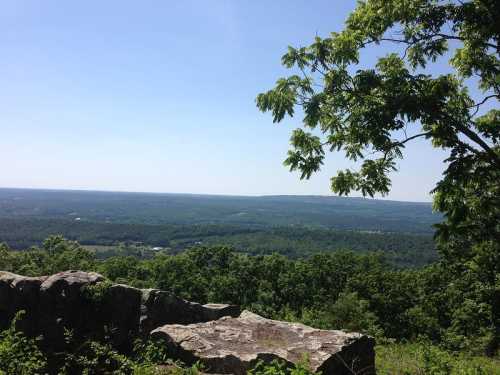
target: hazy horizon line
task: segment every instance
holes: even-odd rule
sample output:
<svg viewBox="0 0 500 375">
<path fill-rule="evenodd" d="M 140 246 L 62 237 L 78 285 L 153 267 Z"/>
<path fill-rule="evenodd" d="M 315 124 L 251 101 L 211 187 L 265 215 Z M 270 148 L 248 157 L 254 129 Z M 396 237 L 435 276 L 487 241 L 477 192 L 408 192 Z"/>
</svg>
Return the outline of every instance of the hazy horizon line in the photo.
<svg viewBox="0 0 500 375">
<path fill-rule="evenodd" d="M 112 193 L 135 194 L 145 194 L 168 195 L 179 195 L 202 196 L 233 197 L 251 198 L 280 197 L 314 197 L 329 198 L 352 199 L 357 199 L 381 201 L 392 202 L 431 204 L 433 201 L 411 201 L 394 199 L 379 197 L 376 198 L 359 196 L 346 196 L 318 194 L 252 194 L 208 193 L 175 192 L 155 191 L 142 191 L 120 190 L 113 190 L 85 188 L 55 188 L 23 187 L 15 186 L 17 187 L 0 186 L 0 190 L 31 190 L 59 192 L 79 192 Z"/>
</svg>

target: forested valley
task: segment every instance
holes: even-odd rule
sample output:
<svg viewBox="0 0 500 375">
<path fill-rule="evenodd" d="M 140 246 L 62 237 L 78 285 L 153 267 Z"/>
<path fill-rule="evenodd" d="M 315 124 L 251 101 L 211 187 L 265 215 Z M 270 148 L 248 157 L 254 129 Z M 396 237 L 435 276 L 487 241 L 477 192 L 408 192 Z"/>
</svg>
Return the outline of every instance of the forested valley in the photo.
<svg viewBox="0 0 500 375">
<path fill-rule="evenodd" d="M 333 197 L 239 197 L 71 191 L 55 191 L 12 189 L 0 189 L 0 240 L 13 249 L 22 250 L 41 245 L 48 236 L 59 234 L 96 252 L 98 259 L 120 254 L 150 257 L 159 249 L 169 254 L 176 254 L 196 245 L 226 245 L 238 251 L 253 255 L 278 253 L 293 258 L 302 258 L 316 253 L 349 250 L 359 253 L 381 252 L 392 265 L 399 267 L 417 267 L 429 264 L 438 258 L 433 237 L 433 224 L 439 220 L 439 215 L 432 211 L 430 204 Z"/>
</svg>

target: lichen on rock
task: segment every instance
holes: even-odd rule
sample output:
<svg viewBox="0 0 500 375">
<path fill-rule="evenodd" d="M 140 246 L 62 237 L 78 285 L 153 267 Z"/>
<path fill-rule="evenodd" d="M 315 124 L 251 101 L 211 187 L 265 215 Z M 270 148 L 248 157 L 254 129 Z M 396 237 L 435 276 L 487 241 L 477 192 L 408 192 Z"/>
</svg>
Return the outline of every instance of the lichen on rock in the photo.
<svg viewBox="0 0 500 375">
<path fill-rule="evenodd" d="M 353 374 L 362 371 L 366 374 L 374 371 L 374 339 L 358 333 L 349 333 L 342 331 L 319 330 L 297 323 L 291 323 L 267 319 L 245 310 L 238 318 L 226 317 L 210 322 L 187 325 L 166 325 L 151 332 L 152 336 L 163 340 L 170 354 L 175 358 L 190 364 L 200 361 L 209 372 L 224 374 L 245 374 L 260 361 L 269 362 L 276 359 L 291 367 L 306 358 L 312 371 L 326 375 Z"/>
</svg>

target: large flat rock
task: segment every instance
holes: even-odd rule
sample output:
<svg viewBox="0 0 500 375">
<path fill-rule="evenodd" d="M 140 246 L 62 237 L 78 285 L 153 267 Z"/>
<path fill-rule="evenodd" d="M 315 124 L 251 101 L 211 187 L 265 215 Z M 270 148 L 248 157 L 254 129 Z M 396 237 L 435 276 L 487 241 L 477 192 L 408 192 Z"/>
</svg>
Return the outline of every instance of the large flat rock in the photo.
<svg viewBox="0 0 500 375">
<path fill-rule="evenodd" d="M 358 333 L 348 333 L 341 331 L 315 329 L 302 324 L 277 321 L 264 318 L 245 310 L 238 318 L 225 317 L 215 321 L 186 325 L 171 324 L 163 326 L 152 331 L 152 336 L 163 340 L 170 354 L 175 358 L 190 364 L 200 361 L 208 373 L 229 374 L 242 375 L 255 366 L 259 360 L 270 362 L 275 359 L 281 360 L 289 367 L 307 357 L 311 370 L 327 375 L 361 374 L 365 375 L 375 373 L 374 364 L 374 339 Z"/>
</svg>

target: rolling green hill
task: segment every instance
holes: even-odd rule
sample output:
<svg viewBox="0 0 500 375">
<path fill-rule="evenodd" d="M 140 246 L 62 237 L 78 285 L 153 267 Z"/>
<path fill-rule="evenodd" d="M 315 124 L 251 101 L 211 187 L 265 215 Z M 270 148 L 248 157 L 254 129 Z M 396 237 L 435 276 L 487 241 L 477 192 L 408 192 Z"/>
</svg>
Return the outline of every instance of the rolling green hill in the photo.
<svg viewBox="0 0 500 375">
<path fill-rule="evenodd" d="M 320 196 L 261 196 L 263 197 L 132 193 L 14 189 L 0 189 L 0 217 L 21 217 L 52 218 L 99 222 L 147 224 L 227 224 L 261 226 L 287 226 L 294 225 L 340 229 L 389 232 L 432 233 L 432 223 L 439 222 L 440 216 L 432 212 L 430 204 L 354 198 L 347 198 Z"/>
</svg>

